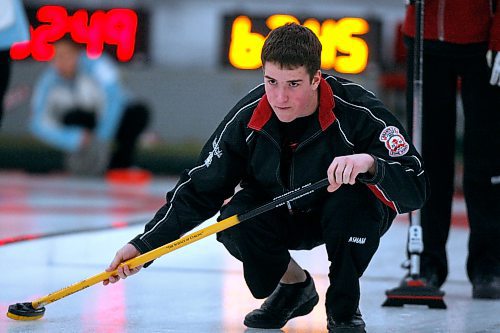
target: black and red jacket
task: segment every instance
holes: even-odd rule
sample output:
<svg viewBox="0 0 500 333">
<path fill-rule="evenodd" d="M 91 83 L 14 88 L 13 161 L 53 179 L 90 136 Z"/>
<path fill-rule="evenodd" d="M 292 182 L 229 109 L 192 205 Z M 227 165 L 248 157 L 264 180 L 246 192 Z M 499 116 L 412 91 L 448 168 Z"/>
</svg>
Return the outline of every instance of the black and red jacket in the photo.
<svg viewBox="0 0 500 333">
<path fill-rule="evenodd" d="M 485 43 L 490 50 L 500 51 L 500 5 L 500 0 L 425 0 L 424 15 L 424 40 L 437 41 L 455 44 L 468 44 Z M 402 30 L 405 35 L 411 37 L 415 37 L 415 5 L 408 5 L 406 15 Z"/>
<path fill-rule="evenodd" d="M 290 161 L 289 184 L 283 184 L 280 174 L 281 140 L 278 121 L 268 103 L 263 84 L 250 91 L 226 116 L 203 148 L 197 166 L 184 172 L 174 189 L 167 193 L 167 202 L 146 226 L 144 232 L 130 242 L 141 252 L 145 252 L 174 240 L 216 214 L 222 206 L 224 200 L 232 196 L 237 185 L 259 196 L 263 202 L 287 192 L 289 185 L 293 189 L 325 178 L 329 166 L 335 157 L 367 152 L 376 158 L 376 173 L 372 178 L 362 174 L 358 179 L 367 185 L 374 194 L 373 199 L 381 201 L 399 214 L 421 208 L 427 198 L 428 184 L 423 168 L 422 160 L 399 122 L 372 93 L 355 83 L 329 75 L 324 75 L 319 86 L 319 108 L 316 112 L 317 120 L 305 132 L 293 153 Z M 326 196 L 332 195 L 325 190 L 316 192 L 292 202 L 296 209 L 319 206 Z"/>
</svg>

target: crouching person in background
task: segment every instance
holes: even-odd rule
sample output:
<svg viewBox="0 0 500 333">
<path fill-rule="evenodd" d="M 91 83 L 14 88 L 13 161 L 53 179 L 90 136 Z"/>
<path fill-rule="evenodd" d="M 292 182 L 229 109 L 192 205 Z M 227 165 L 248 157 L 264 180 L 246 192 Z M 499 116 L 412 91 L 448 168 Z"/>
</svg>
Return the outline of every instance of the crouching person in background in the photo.
<svg viewBox="0 0 500 333">
<path fill-rule="evenodd" d="M 46 69 L 36 84 L 32 102 L 32 114 L 30 128 L 34 136 L 49 145 L 66 152 L 66 168 L 70 173 L 82 175 L 100 175 L 110 169 L 126 169 L 132 166 L 137 140 L 148 124 L 149 110 L 145 105 L 132 99 L 122 86 L 117 68 L 110 58 L 104 55 L 97 59 L 89 59 L 81 48 L 68 35 L 55 43 L 55 54 L 50 67 Z"/>
</svg>

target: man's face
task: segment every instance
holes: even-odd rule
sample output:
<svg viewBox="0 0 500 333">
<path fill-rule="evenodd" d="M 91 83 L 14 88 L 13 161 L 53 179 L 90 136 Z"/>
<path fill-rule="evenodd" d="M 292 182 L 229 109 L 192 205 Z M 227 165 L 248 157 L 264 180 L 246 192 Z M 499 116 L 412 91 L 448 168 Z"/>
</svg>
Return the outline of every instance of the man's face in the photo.
<svg viewBox="0 0 500 333">
<path fill-rule="evenodd" d="M 58 42 L 55 47 L 55 54 L 52 62 L 58 73 L 65 78 L 70 79 L 75 76 L 78 61 L 79 53 L 78 49 L 73 45 L 67 42 Z"/>
<path fill-rule="evenodd" d="M 312 81 L 305 67 L 303 66 L 292 69 L 283 68 L 278 64 L 271 62 L 266 62 L 264 66 L 264 73 L 265 89 L 268 100 L 274 112 L 279 120 L 283 122 L 291 122 L 297 118 L 306 116 L 314 113 L 318 105 L 318 88 L 321 77 L 321 73 L 319 69 L 312 79 Z"/>
</svg>

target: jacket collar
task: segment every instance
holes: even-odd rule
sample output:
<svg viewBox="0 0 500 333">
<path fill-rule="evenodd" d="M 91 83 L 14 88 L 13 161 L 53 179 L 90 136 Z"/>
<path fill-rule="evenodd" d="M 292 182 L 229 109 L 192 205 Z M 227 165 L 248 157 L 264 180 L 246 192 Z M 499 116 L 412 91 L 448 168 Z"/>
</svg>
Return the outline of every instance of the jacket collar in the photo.
<svg viewBox="0 0 500 333">
<path fill-rule="evenodd" d="M 319 109 L 318 116 L 321 129 L 324 131 L 335 121 L 336 117 L 333 111 L 335 106 L 333 92 L 330 86 L 323 77 L 321 79 L 319 89 Z M 248 125 L 249 128 L 259 131 L 264 127 L 271 118 L 273 111 L 268 101 L 266 93 L 264 94 L 254 111 Z"/>
</svg>

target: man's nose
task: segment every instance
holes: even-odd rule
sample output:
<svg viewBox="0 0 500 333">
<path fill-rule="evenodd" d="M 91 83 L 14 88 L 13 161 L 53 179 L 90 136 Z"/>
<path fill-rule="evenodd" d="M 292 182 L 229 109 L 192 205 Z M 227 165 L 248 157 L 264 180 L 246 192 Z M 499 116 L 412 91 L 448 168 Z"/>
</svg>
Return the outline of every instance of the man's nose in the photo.
<svg viewBox="0 0 500 333">
<path fill-rule="evenodd" d="M 286 88 L 287 87 L 279 87 L 277 90 L 277 100 L 280 102 L 286 102 L 288 99 L 288 92 Z"/>
</svg>

